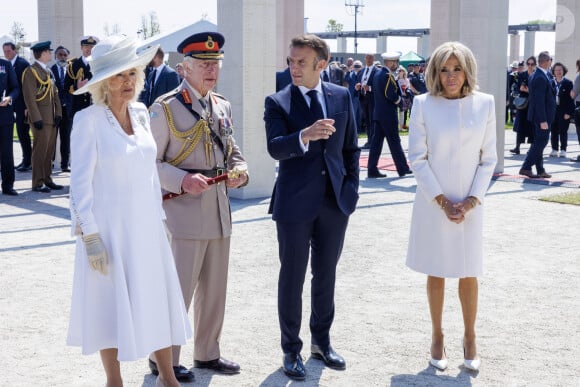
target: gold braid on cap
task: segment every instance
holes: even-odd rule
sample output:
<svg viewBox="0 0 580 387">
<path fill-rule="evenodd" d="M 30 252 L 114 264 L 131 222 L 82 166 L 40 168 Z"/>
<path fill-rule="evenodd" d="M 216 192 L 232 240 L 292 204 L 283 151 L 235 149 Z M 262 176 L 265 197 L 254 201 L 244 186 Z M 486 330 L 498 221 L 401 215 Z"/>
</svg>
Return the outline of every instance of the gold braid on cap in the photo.
<svg viewBox="0 0 580 387">
<path fill-rule="evenodd" d="M 161 104 L 163 108 L 171 134 L 183 143 L 183 144 L 176 157 L 171 160 L 167 161 L 170 165 L 176 166 L 183 162 L 194 150 L 201 140 L 202 137 L 205 133 L 205 146 L 206 160 L 209 166 L 212 158 L 211 150 L 213 149 L 211 139 L 210 130 L 207 121 L 201 118 L 191 129 L 182 132 L 177 130 L 168 104 L 164 100 Z"/>
<path fill-rule="evenodd" d="M 50 94 L 52 97 L 52 82 L 51 77 L 47 75 L 47 80 L 43 81 L 40 77 L 38 73 L 35 68 L 31 67 L 26 68 L 22 75 L 22 79 L 24 82 L 24 77 L 28 69 L 30 69 L 33 75 L 37 81 L 40 85 L 37 89 L 36 93 L 37 97 L 40 93 L 42 95 L 34 100 L 38 102 L 44 100 Z"/>
</svg>

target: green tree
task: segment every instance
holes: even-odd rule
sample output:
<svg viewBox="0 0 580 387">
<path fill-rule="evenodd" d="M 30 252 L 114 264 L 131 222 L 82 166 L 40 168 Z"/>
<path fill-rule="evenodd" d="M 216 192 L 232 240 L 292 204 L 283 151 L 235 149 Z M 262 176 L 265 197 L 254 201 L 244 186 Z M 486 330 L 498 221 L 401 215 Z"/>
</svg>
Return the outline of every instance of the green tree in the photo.
<svg viewBox="0 0 580 387">
<path fill-rule="evenodd" d="M 333 19 L 329 19 L 326 29 L 326 32 L 339 32 L 343 31 L 343 24 L 339 23 L 337 23 L 337 21 Z"/>
<path fill-rule="evenodd" d="M 21 47 L 25 41 L 26 33 L 24 29 L 23 24 L 20 22 L 14 22 L 12 25 L 10 32 L 10 36 L 12 36 L 14 42 L 17 47 L 17 50 Z"/>
</svg>

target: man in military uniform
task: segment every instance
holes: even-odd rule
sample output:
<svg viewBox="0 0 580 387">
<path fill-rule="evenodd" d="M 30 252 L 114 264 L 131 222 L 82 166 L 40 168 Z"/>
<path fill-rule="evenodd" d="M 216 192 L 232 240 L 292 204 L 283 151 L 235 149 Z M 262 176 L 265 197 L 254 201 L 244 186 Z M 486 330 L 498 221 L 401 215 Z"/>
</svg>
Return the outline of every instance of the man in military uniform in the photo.
<svg viewBox="0 0 580 387">
<path fill-rule="evenodd" d="M 402 147 L 398 129 L 399 125 L 398 118 L 398 109 L 399 105 L 402 100 L 400 89 L 394 75 L 399 65 L 400 52 L 388 52 L 381 55 L 384 61 L 384 65 L 381 69 L 375 76 L 373 81 L 374 97 L 374 107 L 373 116 L 375 132 L 372 141 L 369 154 L 368 165 L 368 178 L 378 178 L 387 176 L 378 170 L 378 163 L 382 150 L 385 137 L 387 142 L 399 176 L 403 176 L 411 173 L 405 156 Z"/>
<path fill-rule="evenodd" d="M 85 36 L 81 38 L 81 46 L 82 56 L 74 59 L 70 61 L 67 70 L 64 87 L 72 96 L 72 101 L 70 109 L 70 116 L 71 121 L 78 110 L 79 111 L 91 105 L 91 97 L 90 93 L 84 93 L 80 95 L 73 95 L 74 91 L 84 86 L 92 77 L 92 75 L 88 59 L 92 52 L 93 47 L 98 43 L 99 39 L 94 36 Z"/>
<path fill-rule="evenodd" d="M 34 140 L 32 148 L 32 191 L 48 193 L 52 190 L 62 190 L 63 186 L 55 184 L 51 178 L 52 168 L 52 157 L 54 152 L 57 132 L 56 128 L 60 123 L 62 115 L 61 104 L 51 71 L 47 65 L 51 60 L 51 54 L 50 41 L 36 43 L 31 48 L 35 59 L 34 63 L 24 70 L 22 84 L 22 90 L 28 114 L 29 122 L 32 128 Z"/>
<path fill-rule="evenodd" d="M 231 230 L 231 216 L 227 189 L 242 187 L 248 183 L 247 164 L 234 140 L 230 103 L 222 96 L 212 91 L 217 83 L 223 54 L 224 37 L 220 33 L 208 32 L 193 35 L 184 40 L 177 48 L 184 56 L 185 79 L 175 91 L 157 100 L 150 109 L 152 131 L 157 143 L 158 170 L 164 195 L 163 206 L 167 216 L 167 225 L 172 237 L 171 243 L 185 304 L 188 309 L 194 297 L 194 326 L 195 330 L 194 367 L 207 368 L 223 373 L 239 373 L 240 366 L 221 357 L 219 341 L 224 319 Z M 179 364 L 180 347 L 174 347 L 173 358 L 176 377 L 182 381 L 193 379 L 193 374 Z M 150 360 L 150 367 L 153 373 L 157 372 L 156 364 Z"/>
</svg>

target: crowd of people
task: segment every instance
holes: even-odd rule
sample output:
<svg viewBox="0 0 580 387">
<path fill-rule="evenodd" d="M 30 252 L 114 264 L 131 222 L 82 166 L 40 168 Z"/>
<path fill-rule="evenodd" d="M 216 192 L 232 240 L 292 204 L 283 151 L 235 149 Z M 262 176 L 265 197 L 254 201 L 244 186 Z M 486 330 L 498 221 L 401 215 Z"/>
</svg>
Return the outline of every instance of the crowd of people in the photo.
<svg viewBox="0 0 580 387">
<path fill-rule="evenodd" d="M 518 174 L 531 178 L 550 178 L 543 165 L 543 155 L 545 147 L 550 143 L 551 147 L 550 157 L 567 158 L 568 131 L 573 118 L 580 144 L 580 58 L 576 62 L 576 76 L 574 81 L 565 77 L 568 72 L 567 66 L 560 62 L 552 63 L 553 59 L 547 51 L 543 51 L 537 57 L 531 56 L 521 62 L 513 62 L 507 74 L 506 91 L 506 122 L 513 122 L 513 130 L 517 133 L 515 147 L 509 150 L 513 154 L 519 155 L 521 151 L 520 146 L 527 141 L 531 145 L 521 168 Z M 580 162 L 580 155 L 571 161 Z M 535 165 L 536 173 L 531 168 Z"/>
<path fill-rule="evenodd" d="M 194 336 L 193 367 L 226 374 L 241 373 L 241 365 L 222 356 L 220 342 L 224 322 L 232 225 L 229 191 L 249 184 L 248 164 L 235 141 L 232 108 L 227 98 L 215 92 L 224 55 L 225 36 L 213 31 L 190 35 L 175 48 L 184 58 L 175 71 L 163 62 L 164 52 L 158 45 L 138 52 L 136 39 L 113 35 L 102 40 L 90 35 L 80 39 L 82 57 L 69 59 L 70 50 L 60 45 L 55 51 L 53 67 L 50 41 L 33 44 L 34 63 L 29 64 L 11 52 L 16 48 L 9 42 L 3 46 L 7 60 L 0 60 L 0 115 L 3 133 L 16 122 L 19 135 L 32 129 L 34 144 L 22 134 L 23 161 L 16 170 L 23 173 L 32 170 L 32 191 L 45 193 L 64 188 L 52 181 L 56 136 L 61 135 L 61 170 L 70 173 L 71 232 L 76 238 L 74 281 L 67 344 L 82 347 L 82 354 L 100 353 L 108 386 L 122 386 L 120 362 L 146 357 L 159 386 L 173 386 L 196 379 L 192 370 L 180 363 L 180 347 Z M 333 347 L 329 333 L 335 317 L 334 295 L 337 269 L 350 216 L 356 209 L 360 176 L 358 130 L 366 131 L 368 138 L 368 178 L 386 177 L 377 167 L 385 138 L 400 177 L 414 172 L 417 182 L 406 265 L 411 269 L 427 275 L 427 296 L 431 319 L 430 365 L 442 371 L 448 367 L 443 330 L 444 279 L 457 277 L 464 324 L 463 345 L 465 369 L 477 371 L 480 366 L 475 332 L 478 298 L 478 277 L 482 275 L 484 198 L 497 160 L 494 96 L 477 91 L 477 64 L 471 49 L 458 42 L 445 42 L 434 51 L 427 65 L 400 66 L 400 52 L 384 52 L 378 64 L 371 53 L 363 61 L 349 59 L 344 65 L 330 61 L 329 46 L 318 36 L 306 34 L 292 38 L 287 58 L 287 69 L 276 74 L 276 93 L 265 98 L 264 119 L 268 154 L 280 164 L 268 211 L 276 223 L 280 266 L 277 297 L 283 372 L 292 379 L 305 380 L 307 371 L 301 355 L 302 290 L 309 263 L 311 268 L 310 354 L 331 369 L 344 370 L 348 363 Z M 542 154 L 551 133 L 553 154 L 566 155 L 567 131 L 572 114 L 576 114 L 576 129 L 580 124 L 580 59 L 576 64 L 578 74 L 574 83 L 566 79 L 567 68 L 543 52 L 526 60 L 527 70 L 514 75 L 514 90 L 518 90 L 514 126 L 518 132 L 515 154 L 527 137 L 533 144 L 519 173 L 528 177 L 550 177 L 543 167 Z M 13 196 L 14 165 L 2 134 L 2 193 Z M 398 132 L 409 129 L 408 163 Z M 193 302 L 194 330 L 187 316 Z M 450 146 L 461 138 L 461 147 Z"/>
</svg>

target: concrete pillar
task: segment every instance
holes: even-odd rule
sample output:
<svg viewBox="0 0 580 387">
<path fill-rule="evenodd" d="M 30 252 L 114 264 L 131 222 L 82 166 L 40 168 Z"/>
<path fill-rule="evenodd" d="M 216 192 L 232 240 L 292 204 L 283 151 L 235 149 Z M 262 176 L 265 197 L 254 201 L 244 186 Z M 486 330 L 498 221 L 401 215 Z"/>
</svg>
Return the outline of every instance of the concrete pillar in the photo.
<svg viewBox="0 0 580 387">
<path fill-rule="evenodd" d="M 383 53 L 387 51 L 387 36 L 378 36 L 376 39 L 376 53 L 379 54 Z"/>
<path fill-rule="evenodd" d="M 431 52 L 430 52 L 429 48 L 430 42 L 430 35 L 427 34 L 417 38 L 417 54 L 425 59 L 429 57 Z"/>
<path fill-rule="evenodd" d="M 431 51 L 443 42 L 451 40 L 457 40 L 467 45 L 474 53 L 478 66 L 478 83 L 481 91 L 495 96 L 497 141 L 498 163 L 496 167 L 496 172 L 502 172 L 504 167 L 505 117 L 505 76 L 497 76 L 505 73 L 507 45 L 507 40 L 505 36 L 508 26 L 508 2 L 501 0 L 493 0 L 486 2 L 478 0 L 464 0 L 460 1 L 444 0 L 431 0 Z M 481 33 L 481 26 L 486 26 L 485 33 Z"/>
<path fill-rule="evenodd" d="M 514 61 L 520 61 L 520 54 L 519 56 L 520 48 L 520 37 L 519 33 L 514 33 L 516 34 L 510 34 L 509 37 L 509 62 L 511 63 Z"/>
<path fill-rule="evenodd" d="M 84 35 L 83 18 L 83 0 L 45 0 L 37 2 L 38 18 L 38 31 L 39 41 L 49 40 L 53 42 L 51 46 L 53 49 L 61 45 L 69 49 L 71 53 L 71 57 L 75 57 L 81 55 L 80 46 L 80 38 Z"/>
<path fill-rule="evenodd" d="M 573 81 L 575 77 L 576 69 L 576 62 L 580 57 L 580 0 L 558 0 L 557 4 L 556 21 L 556 43 L 554 56 L 556 61 L 560 62 L 567 66 L 569 70 L 567 77 Z"/>
<path fill-rule="evenodd" d="M 533 55 L 537 57 L 537 53 L 535 51 L 535 31 L 525 31 L 524 36 L 524 60 Z"/>
<path fill-rule="evenodd" d="M 337 48 L 336 52 L 339 53 L 343 53 L 347 52 L 347 38 L 345 37 L 338 37 L 337 40 Z"/>
<path fill-rule="evenodd" d="M 276 66 L 282 54 L 276 55 L 277 49 L 276 45 L 279 28 L 277 14 L 277 4 L 289 5 L 290 1 L 261 0 L 217 0 L 218 16 L 218 29 L 226 39 L 224 47 L 225 55 L 219 81 L 219 91 L 232 103 L 232 112 L 235 131 L 235 139 L 248 163 L 250 176 L 250 182 L 245 188 L 230 190 L 232 197 L 246 199 L 270 196 L 275 178 L 275 163 L 267 152 L 263 116 L 265 96 L 275 92 L 275 78 Z M 303 17 L 300 18 L 300 32 L 303 27 Z M 259 23 L 253 22 L 260 19 Z"/>
<path fill-rule="evenodd" d="M 275 28 L 273 33 L 275 33 L 276 61 L 276 69 L 281 70 L 287 68 L 286 60 L 288 53 L 288 49 L 291 39 L 296 36 L 301 34 L 306 33 L 307 21 L 304 17 L 304 0 L 294 2 L 287 0 L 266 0 L 263 2 L 268 3 L 274 2 L 276 6 L 276 11 Z"/>
</svg>

